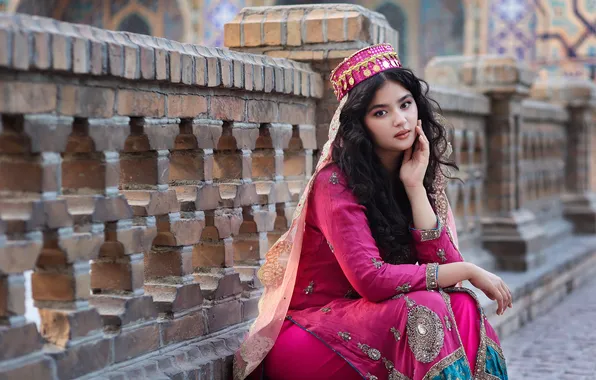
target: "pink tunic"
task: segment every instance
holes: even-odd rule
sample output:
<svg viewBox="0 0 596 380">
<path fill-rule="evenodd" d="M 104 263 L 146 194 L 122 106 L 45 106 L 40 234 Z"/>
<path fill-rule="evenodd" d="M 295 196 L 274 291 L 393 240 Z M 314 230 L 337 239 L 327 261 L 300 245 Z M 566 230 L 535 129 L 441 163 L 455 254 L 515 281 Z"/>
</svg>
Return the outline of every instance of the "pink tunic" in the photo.
<svg viewBox="0 0 596 380">
<path fill-rule="evenodd" d="M 472 378 L 472 370 L 477 378 L 507 379 L 505 362 L 496 335 L 486 320 L 472 293 L 460 288 L 438 289 L 436 274 L 437 263 L 463 261 L 460 253 L 452 243 L 446 230 L 439 225 L 437 229 L 421 231 L 413 230 L 412 263 L 395 265 L 384 263 L 368 225 L 364 207 L 358 203 L 337 165 L 329 165 L 317 175 L 310 197 L 298 274 L 287 319 L 322 342 L 334 353 L 345 360 L 361 377 L 369 379 L 413 379 Z M 474 358 L 470 366 L 467 356 Z"/>
</svg>

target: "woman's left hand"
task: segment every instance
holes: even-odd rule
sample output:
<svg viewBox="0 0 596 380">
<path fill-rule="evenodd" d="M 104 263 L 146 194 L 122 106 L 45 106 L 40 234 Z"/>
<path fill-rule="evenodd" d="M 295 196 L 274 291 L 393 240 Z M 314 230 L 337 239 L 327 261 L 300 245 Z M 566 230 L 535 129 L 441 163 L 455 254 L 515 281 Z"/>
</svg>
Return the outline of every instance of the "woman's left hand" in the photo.
<svg viewBox="0 0 596 380">
<path fill-rule="evenodd" d="M 429 161 L 430 151 L 430 145 L 428 140 L 423 131 L 421 122 L 419 119 L 415 129 L 418 138 L 418 142 L 404 152 L 404 154 L 400 170 L 400 178 L 406 190 L 411 189 L 423 187 L 423 181 Z"/>
</svg>

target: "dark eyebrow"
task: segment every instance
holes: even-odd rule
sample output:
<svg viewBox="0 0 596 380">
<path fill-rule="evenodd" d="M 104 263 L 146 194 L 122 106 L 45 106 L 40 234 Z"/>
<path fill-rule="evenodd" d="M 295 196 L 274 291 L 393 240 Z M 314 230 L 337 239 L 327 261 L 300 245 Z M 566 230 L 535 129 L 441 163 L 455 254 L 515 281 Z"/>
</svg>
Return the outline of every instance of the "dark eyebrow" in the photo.
<svg viewBox="0 0 596 380">
<path fill-rule="evenodd" d="M 389 106 L 386 104 L 376 104 L 369 108 L 367 112 L 369 112 L 377 108 L 384 108 Z M 400 103 L 410 97 L 414 97 L 409 93 L 405 95 L 398 100 L 397 103 Z"/>
</svg>

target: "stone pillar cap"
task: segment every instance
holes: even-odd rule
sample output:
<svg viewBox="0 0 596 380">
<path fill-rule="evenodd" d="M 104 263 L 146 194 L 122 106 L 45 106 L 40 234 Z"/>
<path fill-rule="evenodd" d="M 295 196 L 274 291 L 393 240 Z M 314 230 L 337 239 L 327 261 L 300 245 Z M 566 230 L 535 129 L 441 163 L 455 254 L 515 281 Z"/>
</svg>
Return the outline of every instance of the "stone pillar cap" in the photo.
<svg viewBox="0 0 596 380">
<path fill-rule="evenodd" d="M 247 7 L 242 9 L 235 19 L 224 25 L 224 42 L 226 47 L 247 52 L 265 54 L 273 57 L 286 58 L 303 61 L 323 61 L 329 59 L 342 59 L 364 47 L 380 43 L 390 43 L 397 51 L 398 45 L 398 33 L 390 25 L 384 15 L 369 10 L 359 5 L 347 4 L 318 4 L 314 5 L 302 5 L 267 7 Z"/>
<path fill-rule="evenodd" d="M 585 78 L 553 76 L 538 79 L 531 88 L 531 98 L 539 100 L 548 101 L 565 105 L 578 107 L 585 106 L 596 106 L 596 85 L 590 80 Z"/>
<path fill-rule="evenodd" d="M 478 92 L 487 94 L 492 93 L 508 93 L 527 94 L 535 76 L 530 67 L 509 56 L 484 55 L 464 56 L 434 57 L 428 64 L 425 70 L 425 79 L 433 83 L 447 86 L 466 87 L 471 88 Z"/>
</svg>

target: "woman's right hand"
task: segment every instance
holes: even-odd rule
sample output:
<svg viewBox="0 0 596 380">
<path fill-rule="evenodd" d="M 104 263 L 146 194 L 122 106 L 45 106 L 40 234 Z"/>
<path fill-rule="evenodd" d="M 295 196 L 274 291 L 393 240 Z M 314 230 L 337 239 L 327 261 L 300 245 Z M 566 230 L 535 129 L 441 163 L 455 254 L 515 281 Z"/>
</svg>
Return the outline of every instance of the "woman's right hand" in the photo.
<svg viewBox="0 0 596 380">
<path fill-rule="evenodd" d="M 474 266 L 474 268 L 469 279 L 470 283 L 486 294 L 489 299 L 497 301 L 498 306 L 497 311 L 497 315 L 502 315 L 507 307 L 512 307 L 512 297 L 510 289 L 500 277 L 477 266 Z"/>
</svg>

